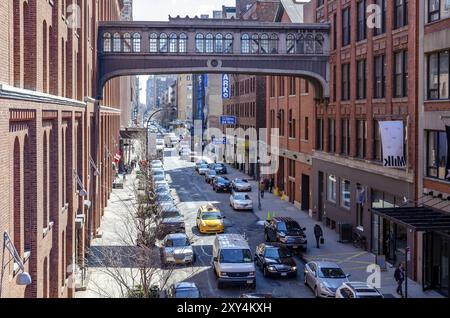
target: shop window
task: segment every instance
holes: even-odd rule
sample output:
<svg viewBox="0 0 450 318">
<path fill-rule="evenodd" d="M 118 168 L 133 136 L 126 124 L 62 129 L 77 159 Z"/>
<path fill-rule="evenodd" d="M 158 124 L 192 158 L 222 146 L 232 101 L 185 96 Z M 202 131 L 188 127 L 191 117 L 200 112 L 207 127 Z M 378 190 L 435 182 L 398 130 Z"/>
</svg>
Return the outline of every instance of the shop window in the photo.
<svg viewBox="0 0 450 318">
<path fill-rule="evenodd" d="M 447 149 L 448 145 L 446 132 L 442 131 L 426 131 L 427 139 L 427 169 L 426 173 L 428 177 L 444 180 L 448 179 L 446 165 L 447 167 Z"/>
</svg>

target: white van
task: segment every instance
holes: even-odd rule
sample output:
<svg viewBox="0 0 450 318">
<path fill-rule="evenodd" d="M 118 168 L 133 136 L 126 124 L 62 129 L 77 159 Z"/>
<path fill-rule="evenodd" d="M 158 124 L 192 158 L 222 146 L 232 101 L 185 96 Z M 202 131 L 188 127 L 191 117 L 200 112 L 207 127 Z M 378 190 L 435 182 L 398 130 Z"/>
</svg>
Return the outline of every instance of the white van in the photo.
<svg viewBox="0 0 450 318">
<path fill-rule="evenodd" d="M 256 288 L 256 270 L 251 250 L 248 243 L 241 235 L 235 234 L 223 234 L 216 236 L 213 247 L 213 255 L 212 266 L 218 280 L 217 286 L 220 290 L 225 284 L 240 285 L 246 285 L 254 289 Z"/>
</svg>

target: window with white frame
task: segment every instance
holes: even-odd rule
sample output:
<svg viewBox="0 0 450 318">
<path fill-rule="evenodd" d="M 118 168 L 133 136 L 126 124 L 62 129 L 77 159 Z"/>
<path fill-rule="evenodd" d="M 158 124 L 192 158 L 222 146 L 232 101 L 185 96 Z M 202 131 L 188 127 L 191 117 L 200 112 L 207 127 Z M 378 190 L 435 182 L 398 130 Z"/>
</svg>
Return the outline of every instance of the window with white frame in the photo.
<svg viewBox="0 0 450 318">
<path fill-rule="evenodd" d="M 336 203 L 337 195 L 337 181 L 336 176 L 332 175 L 329 175 L 327 181 L 327 197 L 328 201 L 333 202 L 331 203 Z"/>
</svg>

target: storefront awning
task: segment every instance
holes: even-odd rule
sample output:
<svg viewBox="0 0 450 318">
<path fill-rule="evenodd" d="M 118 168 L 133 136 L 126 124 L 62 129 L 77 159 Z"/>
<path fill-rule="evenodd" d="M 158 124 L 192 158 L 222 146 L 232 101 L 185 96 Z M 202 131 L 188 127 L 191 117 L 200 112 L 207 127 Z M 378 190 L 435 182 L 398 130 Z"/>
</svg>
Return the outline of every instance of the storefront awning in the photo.
<svg viewBox="0 0 450 318">
<path fill-rule="evenodd" d="M 431 231 L 450 231 L 450 214 L 444 212 L 439 210 L 424 206 L 425 207 L 402 207 L 394 208 L 372 209 L 373 213 L 389 220 L 395 223 L 404 225 L 406 227 L 418 231 L 428 232 Z"/>
</svg>

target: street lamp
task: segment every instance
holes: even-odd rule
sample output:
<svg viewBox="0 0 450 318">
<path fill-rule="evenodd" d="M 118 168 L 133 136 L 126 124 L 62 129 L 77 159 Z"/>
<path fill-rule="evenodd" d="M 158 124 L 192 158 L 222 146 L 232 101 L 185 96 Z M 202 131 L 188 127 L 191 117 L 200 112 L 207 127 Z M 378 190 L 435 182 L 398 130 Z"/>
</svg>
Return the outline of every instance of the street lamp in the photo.
<svg viewBox="0 0 450 318">
<path fill-rule="evenodd" d="M 148 141 L 149 125 L 152 118 L 157 114 L 164 111 L 168 111 L 170 109 L 163 108 L 158 110 L 157 110 L 152 114 L 151 114 L 147 120 L 146 125 L 146 158 L 147 164 L 149 163 L 149 159 L 148 152 L 149 151 L 148 146 Z M 176 107 L 172 107 L 170 110 L 173 112 L 177 111 L 177 109 Z"/>
</svg>

